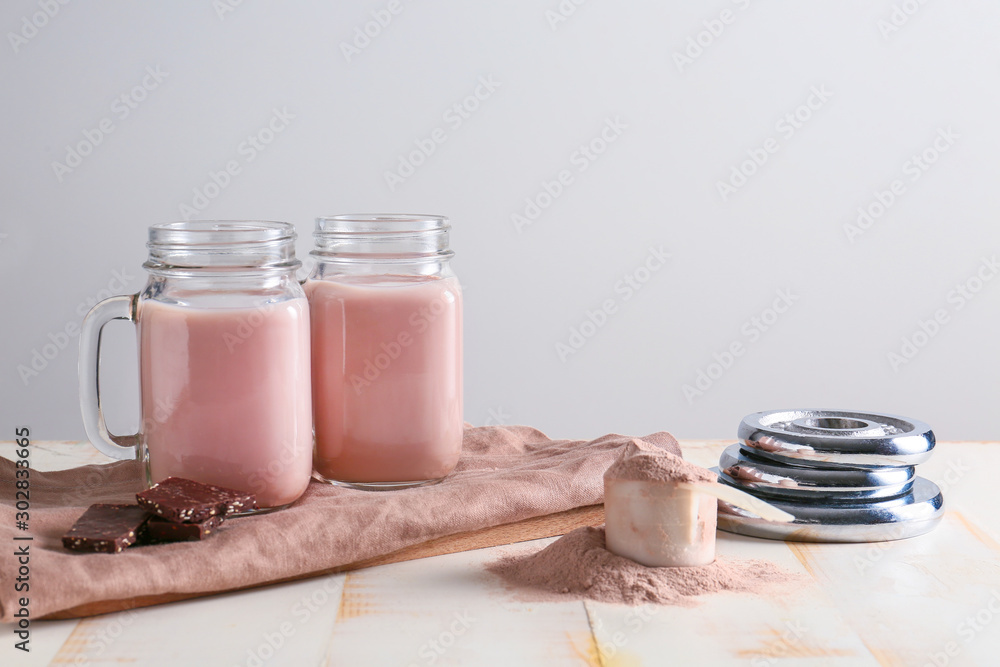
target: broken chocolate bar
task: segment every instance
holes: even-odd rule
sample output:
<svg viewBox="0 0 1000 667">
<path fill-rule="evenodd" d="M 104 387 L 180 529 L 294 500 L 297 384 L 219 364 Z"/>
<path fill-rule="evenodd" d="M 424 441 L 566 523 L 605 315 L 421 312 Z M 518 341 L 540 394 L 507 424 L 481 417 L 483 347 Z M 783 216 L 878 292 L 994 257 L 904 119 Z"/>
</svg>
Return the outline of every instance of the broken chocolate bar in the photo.
<svg viewBox="0 0 1000 667">
<path fill-rule="evenodd" d="M 106 504 L 95 504 L 88 508 L 62 539 L 65 548 L 76 551 L 89 552 L 118 553 L 136 542 L 140 533 L 150 516 L 146 510 L 136 505 Z"/>
<path fill-rule="evenodd" d="M 186 523 L 198 523 L 212 516 L 230 514 L 255 507 L 255 498 L 254 494 L 201 483 L 177 477 L 169 477 L 148 489 L 137 494 L 139 504 L 156 515 L 170 521 Z"/>
<path fill-rule="evenodd" d="M 203 539 L 215 533 L 218 528 L 223 522 L 223 517 L 219 515 L 210 517 L 199 523 L 178 523 L 154 516 L 149 519 L 140 538 L 140 544 L 155 544 L 185 541 L 195 541 Z"/>
</svg>

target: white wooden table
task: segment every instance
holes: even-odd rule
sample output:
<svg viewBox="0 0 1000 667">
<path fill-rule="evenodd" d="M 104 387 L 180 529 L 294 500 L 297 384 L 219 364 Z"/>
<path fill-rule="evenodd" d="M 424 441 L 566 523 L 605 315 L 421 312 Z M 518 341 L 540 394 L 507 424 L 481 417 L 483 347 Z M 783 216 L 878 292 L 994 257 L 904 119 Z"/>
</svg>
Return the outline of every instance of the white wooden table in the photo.
<svg viewBox="0 0 1000 667">
<path fill-rule="evenodd" d="M 809 577 L 800 589 L 775 599 L 728 593 L 704 596 L 697 607 L 626 607 L 589 602 L 527 603 L 515 599 L 482 566 L 502 554 L 538 550 L 550 539 L 389 565 L 344 574 L 79 620 L 33 622 L 30 655 L 16 650 L 10 626 L 0 627 L 0 666 L 21 665 L 293 665 L 545 665 L 752 665 L 1000 666 L 1000 486 L 993 471 L 1000 468 L 1000 443 L 940 443 L 933 458 L 918 471 L 944 488 L 948 514 L 935 532 L 910 540 L 880 544 L 832 545 L 781 543 L 719 533 L 718 552 L 731 557 L 765 558 Z M 54 469 L 107 460 L 85 443 L 34 443 L 32 465 L 41 469 Z M 690 441 L 682 443 L 686 457 L 704 466 L 713 465 L 728 441 Z M 0 455 L 12 458 L 12 446 L 0 444 Z"/>
</svg>

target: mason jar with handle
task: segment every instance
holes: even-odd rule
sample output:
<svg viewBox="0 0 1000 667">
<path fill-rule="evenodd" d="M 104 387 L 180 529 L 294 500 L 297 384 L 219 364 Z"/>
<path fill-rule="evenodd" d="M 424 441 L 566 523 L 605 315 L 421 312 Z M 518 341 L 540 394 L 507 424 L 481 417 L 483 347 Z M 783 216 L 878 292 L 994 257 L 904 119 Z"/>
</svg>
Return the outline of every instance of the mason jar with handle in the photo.
<svg viewBox="0 0 1000 667">
<path fill-rule="evenodd" d="M 448 475 L 458 464 L 463 439 L 462 350 L 462 290 L 450 267 L 449 226 L 447 217 L 423 215 L 368 214 L 324 217 L 317 219 L 313 256 L 317 262 L 306 285 L 311 311 L 316 476 L 325 481 L 367 490 L 395 489 L 437 482 Z"/>
<path fill-rule="evenodd" d="M 147 486 L 173 476 L 255 493 L 261 510 L 285 507 L 300 497 L 308 485 L 312 467 L 312 439 L 309 312 L 305 294 L 295 274 L 301 264 L 295 257 L 295 230 L 289 223 L 249 221 L 190 221 L 153 225 L 149 230 L 148 282 L 140 294 L 112 297 L 97 304 L 85 318 L 81 332 L 79 379 L 83 418 L 89 440 L 103 453 L 114 458 L 143 460 Z M 102 327 L 113 319 L 131 321 L 137 330 L 141 395 L 141 426 L 138 434 L 112 435 L 105 424 L 100 392 L 99 369 Z"/>
</svg>

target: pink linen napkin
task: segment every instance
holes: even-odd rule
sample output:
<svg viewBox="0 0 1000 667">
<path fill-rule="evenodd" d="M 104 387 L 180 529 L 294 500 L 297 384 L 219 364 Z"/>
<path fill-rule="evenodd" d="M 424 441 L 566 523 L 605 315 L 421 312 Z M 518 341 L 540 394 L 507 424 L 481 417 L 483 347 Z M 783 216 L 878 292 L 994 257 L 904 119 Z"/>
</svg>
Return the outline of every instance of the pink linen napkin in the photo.
<svg viewBox="0 0 1000 667">
<path fill-rule="evenodd" d="M 32 619 L 92 602 L 171 593 L 202 594 L 239 589 L 319 572 L 393 552 L 431 539 L 601 503 L 603 499 L 603 474 L 631 437 L 612 434 L 590 441 L 553 440 L 530 426 L 466 428 L 462 457 L 455 472 L 438 485 L 386 492 L 355 491 L 313 481 L 299 502 L 280 512 L 230 519 L 217 534 L 203 541 L 132 547 L 119 554 L 85 554 L 64 550 L 60 538 L 92 503 L 135 503 L 135 493 L 142 489 L 140 463 L 127 461 L 53 472 L 30 471 L 30 531 L 16 530 L 14 463 L 0 457 L 0 563 L 0 622 L 12 622 L 21 595 L 29 596 Z M 28 592 L 16 592 L 13 580 L 19 567 L 12 544 L 29 545 L 30 578 Z M 679 444 L 669 433 L 659 432 L 640 439 L 680 455 Z M 14 536 L 32 536 L 32 541 L 13 541 Z"/>
</svg>

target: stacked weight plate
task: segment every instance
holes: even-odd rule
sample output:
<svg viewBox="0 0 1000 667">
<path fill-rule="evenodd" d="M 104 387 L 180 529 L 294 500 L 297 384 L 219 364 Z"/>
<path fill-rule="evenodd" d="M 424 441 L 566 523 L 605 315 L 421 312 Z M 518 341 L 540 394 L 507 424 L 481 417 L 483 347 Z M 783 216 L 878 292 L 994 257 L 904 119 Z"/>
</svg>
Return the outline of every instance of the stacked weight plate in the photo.
<svg viewBox="0 0 1000 667">
<path fill-rule="evenodd" d="M 943 515 L 943 497 L 937 485 L 916 475 L 914 467 L 930 458 L 936 440 L 928 424 L 903 417 L 864 412 L 820 410 L 781 410 L 750 414 L 741 421 L 738 442 L 724 450 L 717 471 L 720 482 L 739 488 L 795 516 L 791 523 L 774 523 L 720 501 L 718 523 L 720 529 L 749 536 L 794 541 L 829 542 L 870 542 L 902 539 L 926 533 L 935 527 Z"/>
</svg>

